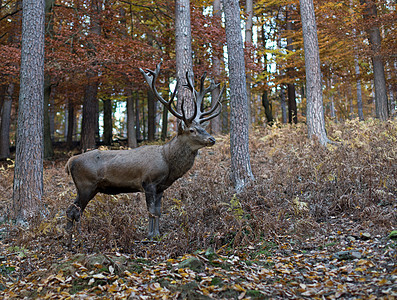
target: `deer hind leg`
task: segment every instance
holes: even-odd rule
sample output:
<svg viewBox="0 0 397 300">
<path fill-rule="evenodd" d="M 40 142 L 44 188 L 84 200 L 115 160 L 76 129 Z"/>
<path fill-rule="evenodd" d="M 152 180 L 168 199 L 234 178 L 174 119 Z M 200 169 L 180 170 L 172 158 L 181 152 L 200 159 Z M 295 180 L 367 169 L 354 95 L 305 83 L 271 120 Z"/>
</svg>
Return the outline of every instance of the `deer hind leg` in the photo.
<svg viewBox="0 0 397 300">
<path fill-rule="evenodd" d="M 154 186 L 150 186 L 152 187 L 146 187 L 145 190 L 147 207 L 149 214 L 149 222 L 148 239 L 152 239 L 152 238 L 160 236 L 159 225 L 159 221 L 161 214 L 161 201 L 163 193 L 156 193 L 156 190 Z"/>
</svg>

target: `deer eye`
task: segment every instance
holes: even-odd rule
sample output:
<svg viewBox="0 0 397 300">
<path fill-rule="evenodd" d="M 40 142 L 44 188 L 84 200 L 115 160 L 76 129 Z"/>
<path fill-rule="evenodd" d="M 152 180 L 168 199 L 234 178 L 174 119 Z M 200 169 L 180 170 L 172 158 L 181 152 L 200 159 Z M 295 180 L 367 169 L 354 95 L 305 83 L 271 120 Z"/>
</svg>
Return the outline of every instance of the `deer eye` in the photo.
<svg viewBox="0 0 397 300">
<path fill-rule="evenodd" d="M 192 133 L 194 133 L 196 131 L 192 128 L 191 127 L 189 131 Z"/>
</svg>

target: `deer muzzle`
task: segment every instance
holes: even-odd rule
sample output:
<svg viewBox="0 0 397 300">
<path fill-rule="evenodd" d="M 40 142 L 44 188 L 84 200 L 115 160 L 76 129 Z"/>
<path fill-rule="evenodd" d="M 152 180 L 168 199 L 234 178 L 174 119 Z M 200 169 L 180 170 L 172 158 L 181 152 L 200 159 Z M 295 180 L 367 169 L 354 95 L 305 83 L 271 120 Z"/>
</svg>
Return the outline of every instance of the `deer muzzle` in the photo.
<svg viewBox="0 0 397 300">
<path fill-rule="evenodd" d="M 216 141 L 214 137 L 209 137 L 207 142 L 207 146 L 213 146 L 214 145 Z"/>
</svg>

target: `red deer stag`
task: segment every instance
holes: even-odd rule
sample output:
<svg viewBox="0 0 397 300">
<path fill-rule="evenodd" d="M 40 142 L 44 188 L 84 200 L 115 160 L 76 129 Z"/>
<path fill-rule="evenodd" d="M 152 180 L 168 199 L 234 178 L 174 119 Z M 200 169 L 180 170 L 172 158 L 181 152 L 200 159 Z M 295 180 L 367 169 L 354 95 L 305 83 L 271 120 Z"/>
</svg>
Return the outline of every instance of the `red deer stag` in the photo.
<svg viewBox="0 0 397 300">
<path fill-rule="evenodd" d="M 147 69 L 146 72 L 140 70 L 155 96 L 176 118 L 180 119 L 177 135 L 169 142 L 163 145 L 156 145 L 144 146 L 129 150 L 109 150 L 103 151 L 95 150 L 71 157 L 66 164 L 66 170 L 72 177 L 77 190 L 77 196 L 74 202 L 66 211 L 67 219 L 66 229 L 71 233 L 69 243 L 71 243 L 72 230 L 74 222 L 78 222 L 89 201 L 99 192 L 107 194 L 114 194 L 134 192 L 145 192 L 149 220 L 148 239 L 159 236 L 159 220 L 161 213 L 161 201 L 164 191 L 175 181 L 184 175 L 192 166 L 199 149 L 208 146 L 215 145 L 215 140 L 203 127 L 205 122 L 219 115 L 222 108 L 221 104 L 224 87 L 216 103 L 208 111 L 204 111 L 202 103 L 205 95 L 217 87 L 212 81 L 210 87 L 204 88 L 205 74 L 201 77 L 200 91 L 195 91 L 193 77 L 187 73 L 187 87 L 191 90 L 194 100 L 194 112 L 190 117 L 186 117 L 183 99 L 181 114 L 171 106 L 177 92 L 177 86 L 168 101 L 164 100 L 157 90 L 155 84 L 160 71 L 161 62 L 154 71 Z"/>
</svg>

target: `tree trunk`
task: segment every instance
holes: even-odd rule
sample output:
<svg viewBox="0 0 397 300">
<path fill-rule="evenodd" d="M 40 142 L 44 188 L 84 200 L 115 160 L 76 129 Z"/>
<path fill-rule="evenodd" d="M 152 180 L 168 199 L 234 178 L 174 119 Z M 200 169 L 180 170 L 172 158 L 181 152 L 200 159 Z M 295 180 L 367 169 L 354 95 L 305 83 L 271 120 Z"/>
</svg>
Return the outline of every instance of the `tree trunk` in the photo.
<svg viewBox="0 0 397 300">
<path fill-rule="evenodd" d="M 10 83 L 5 93 L 4 100 L 2 106 L 0 106 L 1 115 L 0 124 L 0 160 L 5 159 L 10 157 L 10 140 L 9 135 L 11 115 L 12 102 L 12 98 L 14 91 L 15 83 Z"/>
<path fill-rule="evenodd" d="M 155 140 L 156 122 L 156 101 L 153 93 L 149 88 L 147 92 L 148 104 L 148 120 L 147 118 L 148 124 L 148 139 L 149 141 L 153 141 Z"/>
<path fill-rule="evenodd" d="M 262 104 L 265 110 L 265 115 L 267 120 L 267 124 L 271 126 L 274 124 L 274 120 L 272 112 L 272 105 L 269 100 L 268 97 L 268 92 L 269 91 L 265 90 L 262 95 Z"/>
<path fill-rule="evenodd" d="M 88 150 L 95 149 L 96 145 L 96 137 L 98 125 L 98 115 L 97 117 L 98 109 L 97 91 L 98 85 L 95 76 L 92 72 L 87 72 L 88 83 L 85 88 L 84 98 L 83 103 L 82 122 L 81 143 L 81 147 L 84 152 Z"/>
<path fill-rule="evenodd" d="M 30 219 L 34 218 L 42 211 L 43 175 L 43 128 L 44 82 L 44 27 L 45 5 L 44 0 L 31 2 L 33 1 L 23 0 L 21 64 L 20 73 L 20 88 L 17 131 L 16 142 L 16 153 L 14 177 L 13 191 L 12 218 L 18 223 L 23 224 Z"/>
<path fill-rule="evenodd" d="M 238 0 L 223 0 L 223 4 L 225 16 L 225 23 L 228 59 L 228 64 L 230 75 L 230 93 L 231 115 L 230 125 L 231 127 L 230 144 L 231 152 L 231 177 L 235 188 L 238 192 L 242 190 L 250 180 L 254 178 L 251 170 L 249 149 L 248 118 L 248 109 L 245 70 L 245 65 L 243 48 L 243 44 L 240 26 L 240 12 Z"/>
<path fill-rule="evenodd" d="M 139 111 L 140 107 L 139 102 L 139 94 L 137 93 L 135 97 L 135 107 L 136 119 L 135 117 L 136 125 L 136 137 L 138 142 L 143 140 L 142 133 L 141 135 L 140 120 Z"/>
<path fill-rule="evenodd" d="M 356 55 L 354 59 L 355 69 L 356 80 L 357 104 L 359 120 L 362 121 L 364 121 L 363 107 L 362 100 L 362 90 L 360 76 L 360 70 L 357 55 Z"/>
<path fill-rule="evenodd" d="M 312 0 L 300 0 L 300 7 L 302 23 L 305 59 L 306 77 L 307 99 L 307 118 L 308 134 L 310 139 L 317 138 L 322 145 L 326 145 L 328 141 L 325 129 L 325 125 L 323 104 L 321 82 L 321 76 L 319 50 L 316 23 L 313 2 Z"/>
<path fill-rule="evenodd" d="M 213 68 L 213 73 L 215 84 L 220 82 L 222 59 L 217 53 L 214 53 L 212 57 Z M 221 15 L 221 0 L 213 0 L 213 14 L 216 25 L 220 27 L 222 26 Z M 219 134 L 222 130 L 221 119 L 220 115 L 210 120 L 211 132 L 215 134 Z M 220 86 L 211 92 L 211 99 L 215 101 L 211 101 L 211 104 L 213 105 L 217 104 L 215 102 L 218 98 L 220 93 Z"/>
<path fill-rule="evenodd" d="M 361 3 L 365 3 L 367 5 L 364 14 L 364 18 L 369 19 L 374 25 L 367 30 L 372 51 L 372 60 L 374 76 L 375 98 L 375 105 L 376 117 L 383 121 L 387 120 L 389 116 L 386 82 L 384 68 L 384 64 L 382 59 L 381 50 L 381 40 L 380 29 L 376 24 L 375 19 L 377 16 L 377 11 L 376 4 L 367 0 L 361 0 Z"/>
<path fill-rule="evenodd" d="M 134 118 L 135 110 L 135 105 L 133 95 L 131 89 L 128 89 L 127 102 L 127 133 L 128 147 L 132 149 L 137 147 L 137 141 L 135 125 L 135 116 Z"/>
<path fill-rule="evenodd" d="M 54 154 L 52 141 L 51 137 L 50 116 L 50 106 L 49 102 L 51 91 L 51 83 L 50 78 L 46 75 L 45 74 L 44 87 L 44 104 L 43 108 L 44 112 L 44 158 L 47 159 L 52 158 Z"/>
<path fill-rule="evenodd" d="M 285 89 L 282 85 L 280 88 L 281 107 L 282 119 L 282 123 L 285 124 L 287 123 L 287 109 L 286 104 Z"/>
<path fill-rule="evenodd" d="M 69 98 L 68 103 L 68 112 L 67 133 L 66 146 L 68 150 L 74 149 L 73 148 L 73 138 L 75 126 L 75 109 L 73 101 L 71 98 Z"/>
<path fill-rule="evenodd" d="M 295 87 L 294 83 L 288 83 L 287 85 L 288 103 L 288 113 L 289 123 L 293 123 L 297 124 L 298 121 L 297 116 L 297 111 L 296 96 Z M 286 28 L 289 32 L 293 30 L 293 25 L 290 19 L 289 14 L 290 7 L 289 5 L 286 11 Z M 288 36 L 287 41 L 287 49 L 288 51 L 292 51 L 294 50 L 292 38 Z M 288 76 L 289 74 L 290 80 L 293 80 L 291 73 L 293 70 L 289 68 L 288 67 L 287 71 Z"/>
<path fill-rule="evenodd" d="M 189 117 L 193 112 L 192 93 L 183 86 L 187 84 L 186 75 L 186 71 L 193 75 L 193 66 L 192 55 L 193 53 L 191 43 L 191 33 L 190 10 L 190 4 L 189 0 L 176 0 L 175 5 L 175 22 L 176 66 L 177 79 L 179 83 L 177 98 L 179 112 L 181 109 L 181 105 L 183 98 L 185 102 L 184 106 L 186 113 Z"/>
<path fill-rule="evenodd" d="M 112 142 L 112 131 L 113 127 L 112 122 L 112 103 L 110 99 L 103 100 L 103 102 L 104 115 L 103 116 L 104 124 L 103 141 L 104 145 L 106 145 L 110 146 Z"/>
<path fill-rule="evenodd" d="M 253 0 L 246 0 L 246 15 L 245 40 L 246 46 L 250 47 L 252 44 L 252 39 L 253 17 Z M 252 122 L 252 115 L 251 105 L 252 101 L 251 88 L 251 82 L 252 80 L 251 75 L 248 71 L 246 77 L 247 92 L 248 108 L 248 121 L 250 126 Z"/>
</svg>

